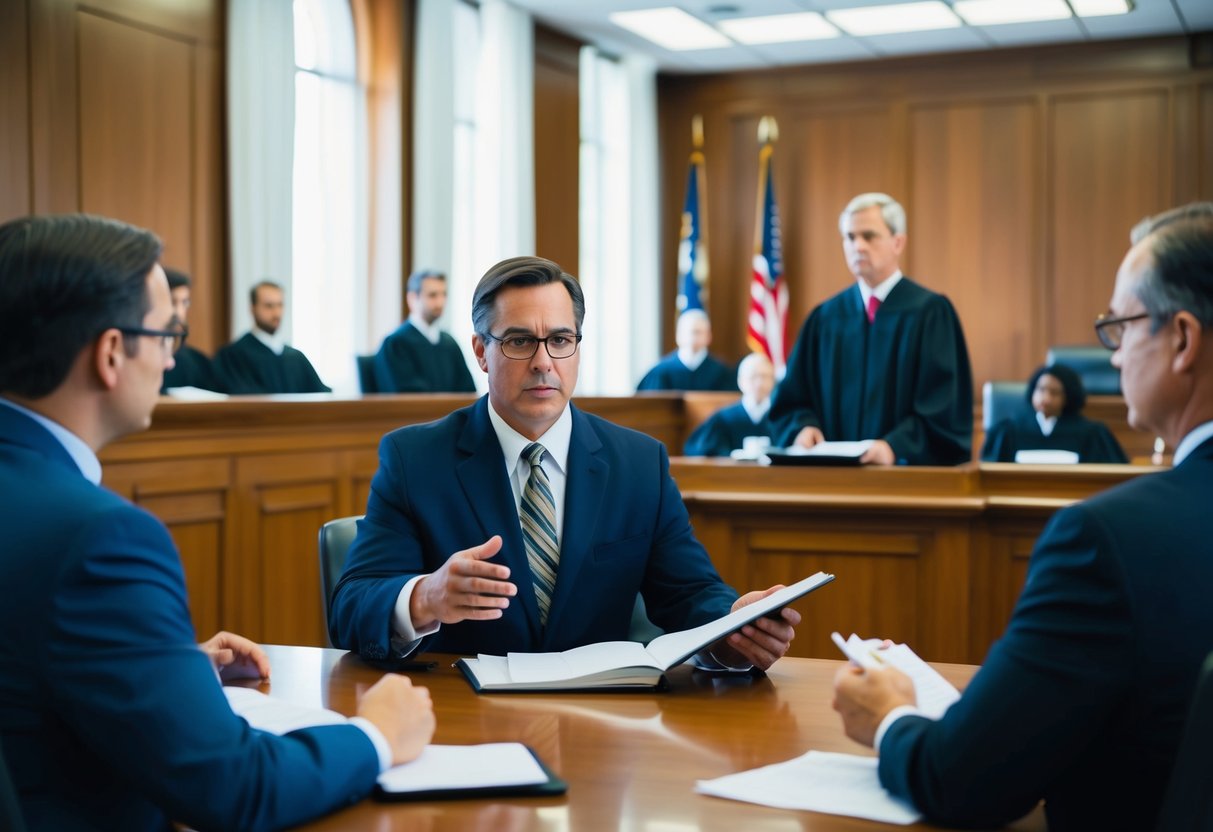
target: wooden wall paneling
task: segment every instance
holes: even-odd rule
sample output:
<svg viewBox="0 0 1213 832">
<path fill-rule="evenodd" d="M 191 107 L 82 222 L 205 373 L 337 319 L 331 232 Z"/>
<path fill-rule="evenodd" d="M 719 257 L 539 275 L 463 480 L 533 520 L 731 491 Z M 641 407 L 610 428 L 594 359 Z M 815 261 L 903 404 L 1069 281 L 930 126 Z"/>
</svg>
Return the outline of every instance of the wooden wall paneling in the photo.
<svg viewBox="0 0 1213 832">
<path fill-rule="evenodd" d="M 1032 99 L 934 104 L 912 108 L 910 154 L 914 179 L 907 208 L 909 235 L 915 253 L 912 277 L 932 289 L 948 295 L 957 309 L 965 331 L 977 392 L 984 381 L 1015 379 L 1021 367 L 1031 365 L 1044 352 L 1034 326 L 1033 300 L 1037 297 L 1034 246 L 1020 243 L 1035 240 L 1034 219 L 1039 209 L 1036 148 L 1037 118 Z"/>
<path fill-rule="evenodd" d="M 195 90 L 190 44 L 171 36 L 130 23 L 83 12 L 78 13 L 80 117 L 80 184 L 81 210 L 117 218 L 155 231 L 165 244 L 164 261 L 188 269 L 193 253 L 191 137 L 196 129 L 192 104 Z"/>
<path fill-rule="evenodd" d="M 784 149 L 786 155 L 796 153 L 803 157 L 795 190 L 800 195 L 798 213 L 785 216 L 785 246 L 796 251 L 801 270 L 790 276 L 789 336 L 793 343 L 802 323 L 815 306 L 854 283 L 843 253 L 838 218 L 852 197 L 868 191 L 889 191 L 902 201 L 907 195 L 895 193 L 893 156 L 896 151 L 890 139 L 891 113 L 883 107 L 824 111 L 812 110 L 795 120 L 791 137 Z"/>
<path fill-rule="evenodd" d="M 1142 217 L 1165 209 L 1171 202 L 1171 132 L 1168 125 L 1169 99 L 1166 88 L 1117 90 L 1079 95 L 1058 95 L 1051 100 L 1050 125 L 1049 201 L 1052 247 L 1046 299 L 1048 314 L 1047 345 L 1096 343 L 1091 324 L 1096 314 L 1106 309 L 1118 266 L 1128 246 L 1128 231 Z"/>
<path fill-rule="evenodd" d="M 1205 200 L 1213 200 L 1213 82 L 1198 86 L 1199 104 L 1197 151 L 1199 155 L 1198 172 L 1199 191 L 1197 198 Z"/>
<path fill-rule="evenodd" d="M 336 451 L 319 451 L 242 457 L 235 461 L 235 481 L 238 500 L 236 516 L 239 551 L 245 554 L 223 589 L 238 603 L 241 633 L 257 641 L 324 646 L 325 624 L 321 604 L 317 541 L 319 529 L 328 520 L 354 513 L 344 457 Z"/>
<path fill-rule="evenodd" d="M 227 342 L 230 301 L 228 293 L 228 252 L 226 240 L 226 210 L 227 198 L 224 132 L 224 56 L 218 47 L 199 43 L 192 48 L 193 102 L 192 123 L 197 126 L 191 133 L 191 188 L 190 247 L 192 255 L 186 269 L 192 280 L 191 305 L 189 321 L 191 345 L 209 354 Z"/>
<path fill-rule="evenodd" d="M 32 209 L 30 135 L 29 27 L 28 8 L 25 0 L 14 0 L 0 6 L 0 222 L 30 214 Z"/>
<path fill-rule="evenodd" d="M 168 527 L 179 552 L 184 571 L 192 620 L 199 639 L 205 639 L 227 626 L 222 591 L 224 571 L 228 568 L 231 549 L 227 544 L 227 533 L 231 466 L 227 458 L 190 458 L 160 461 L 108 464 L 104 468 L 105 485 L 149 511 Z"/>
<path fill-rule="evenodd" d="M 29 7 L 30 81 L 30 147 L 31 151 L 33 212 L 38 214 L 80 211 L 78 163 L 78 105 L 76 19 L 75 4 L 69 0 L 31 0 Z"/>
<path fill-rule="evenodd" d="M 536 255 L 558 262 L 568 273 L 579 274 L 579 170 L 580 148 L 579 71 L 580 42 L 542 26 L 535 28 L 534 95 L 535 217 Z"/>
<path fill-rule="evenodd" d="M 971 600 L 971 620 L 970 627 L 972 649 L 966 661 L 972 663 L 982 663 L 989 646 L 1003 634 L 1026 578 L 1028 563 L 1037 538 L 1051 513 L 1047 511 L 1032 510 L 1023 512 L 996 512 L 978 524 L 974 541 L 969 596 Z"/>
</svg>

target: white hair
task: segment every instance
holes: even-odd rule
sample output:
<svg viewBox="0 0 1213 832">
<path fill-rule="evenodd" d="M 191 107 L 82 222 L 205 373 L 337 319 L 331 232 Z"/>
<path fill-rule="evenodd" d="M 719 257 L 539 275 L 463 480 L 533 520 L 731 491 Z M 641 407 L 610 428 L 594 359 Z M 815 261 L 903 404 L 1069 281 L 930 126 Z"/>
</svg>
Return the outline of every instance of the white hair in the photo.
<svg viewBox="0 0 1213 832">
<path fill-rule="evenodd" d="M 857 195 L 849 202 L 840 215 L 839 220 L 839 230 L 842 235 L 846 236 L 846 220 L 852 214 L 870 207 L 879 207 L 885 223 L 894 235 L 906 233 L 907 226 L 905 210 L 894 198 L 886 194 L 878 192 L 871 192 Z"/>
</svg>

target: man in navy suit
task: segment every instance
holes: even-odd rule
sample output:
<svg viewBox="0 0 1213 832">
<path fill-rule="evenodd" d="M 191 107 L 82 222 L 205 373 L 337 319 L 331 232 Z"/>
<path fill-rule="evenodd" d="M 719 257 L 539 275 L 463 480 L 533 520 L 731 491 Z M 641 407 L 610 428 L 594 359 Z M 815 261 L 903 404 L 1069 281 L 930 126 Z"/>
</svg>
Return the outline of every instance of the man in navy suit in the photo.
<svg viewBox="0 0 1213 832">
<path fill-rule="evenodd" d="M 1164 438 L 1175 449 L 1173 470 L 1139 477 L 1057 514 L 1037 542 L 1024 588 L 1007 629 L 957 704 L 938 722 L 915 714 L 912 684 L 897 670 L 841 668 L 835 679 L 835 705 L 851 738 L 879 749 L 879 779 L 888 791 L 911 802 L 933 822 L 957 826 L 999 826 L 1024 814 L 1044 799 L 1050 830 L 1153 830 L 1200 667 L 1213 645 L 1213 542 L 1208 529 L 1208 512 L 1213 500 L 1213 210 L 1207 203 L 1202 217 L 1193 205 L 1155 220 L 1152 232 L 1131 248 L 1119 270 L 1109 312 L 1095 327 L 1120 372 L 1131 425 Z"/>
<path fill-rule="evenodd" d="M 503 654 L 510 651 L 556 651 L 600 641 L 625 639 L 638 591 L 654 624 L 671 631 L 701 625 L 776 589 L 739 597 L 719 577 L 702 545 L 695 539 L 663 446 L 651 438 L 582 412 L 568 403 L 577 382 L 584 300 L 577 280 L 546 259 L 520 256 L 495 265 L 479 282 L 473 298 L 474 353 L 488 377 L 488 396 L 433 423 L 402 428 L 385 436 L 367 508 L 335 592 L 329 626 L 333 642 L 375 660 L 415 649 L 425 636 L 434 651 Z M 788 608 L 779 619 L 765 618 L 714 646 L 702 660 L 726 665 L 767 667 L 785 653 L 800 615 Z"/>
<path fill-rule="evenodd" d="M 264 651 L 245 638 L 222 632 L 198 648 L 190 619 L 182 568 L 168 531 L 154 517 L 100 486 L 101 468 L 95 453 L 112 439 L 147 428 L 165 370 L 172 367 L 182 328 L 174 313 L 154 234 L 102 218 L 81 216 L 27 218 L 0 225 L 0 495 L 0 524 L 6 541 L 0 549 L 0 582 L 6 594 L 0 618 L 0 739 L 29 829 L 157 830 L 177 820 L 200 830 L 267 829 L 291 826 L 366 796 L 383 767 L 416 757 L 434 732 L 429 692 L 393 675 L 367 691 L 353 724 L 304 729 L 279 737 L 253 729 L 229 708 L 219 676 L 245 673 L 268 678 L 270 670 Z"/>
</svg>

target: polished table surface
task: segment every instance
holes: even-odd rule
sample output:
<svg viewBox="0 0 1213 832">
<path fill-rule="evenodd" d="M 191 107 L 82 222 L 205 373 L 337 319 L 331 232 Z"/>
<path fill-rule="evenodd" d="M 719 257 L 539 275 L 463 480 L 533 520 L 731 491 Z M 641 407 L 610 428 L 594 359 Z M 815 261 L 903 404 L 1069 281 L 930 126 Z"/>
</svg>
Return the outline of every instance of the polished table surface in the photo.
<svg viewBox="0 0 1213 832">
<path fill-rule="evenodd" d="M 476 695 L 447 656 L 435 655 L 436 669 L 407 675 L 431 690 L 438 724 L 434 741 L 445 745 L 518 740 L 532 747 L 570 787 L 565 797 L 527 798 L 384 804 L 368 800 L 303 828 L 314 830 L 374 830 L 519 832 L 523 830 L 627 830 L 661 832 L 696 829 L 759 832 L 794 830 L 869 830 L 881 828 L 935 828 L 924 825 L 893 827 L 852 818 L 776 809 L 699 795 L 693 791 L 694 782 L 790 759 L 811 750 L 871 753 L 844 736 L 838 716 L 830 707 L 833 676 L 841 661 L 785 657 L 765 676 L 716 676 L 681 667 L 669 674 L 671 689 L 662 693 Z M 323 648 L 267 646 L 273 677 L 259 688 L 276 698 L 353 714 L 358 695 L 382 674 L 349 653 Z M 935 665 L 946 678 L 962 687 L 977 669 L 972 665 Z"/>
</svg>

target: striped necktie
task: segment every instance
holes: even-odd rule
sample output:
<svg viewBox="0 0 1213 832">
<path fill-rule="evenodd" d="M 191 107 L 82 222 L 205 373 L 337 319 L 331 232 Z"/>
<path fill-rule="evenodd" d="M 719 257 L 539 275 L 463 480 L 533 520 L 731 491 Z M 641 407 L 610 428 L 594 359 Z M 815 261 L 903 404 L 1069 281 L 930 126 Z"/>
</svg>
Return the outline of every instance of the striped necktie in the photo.
<svg viewBox="0 0 1213 832">
<path fill-rule="evenodd" d="M 532 572 L 534 589 L 540 612 L 541 624 L 546 625 L 556 582 L 556 572 L 559 560 L 559 548 L 556 533 L 554 501 L 548 478 L 540 463 L 546 451 L 540 443 L 532 443 L 524 449 L 522 456 L 531 465 L 531 472 L 523 491 L 519 514 L 528 561 Z"/>
</svg>

